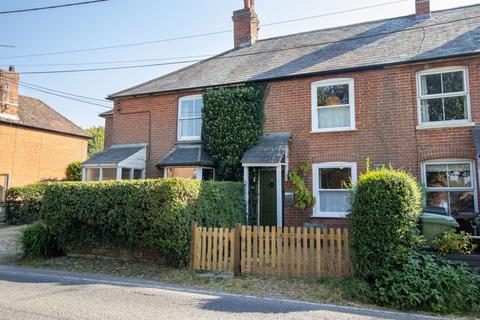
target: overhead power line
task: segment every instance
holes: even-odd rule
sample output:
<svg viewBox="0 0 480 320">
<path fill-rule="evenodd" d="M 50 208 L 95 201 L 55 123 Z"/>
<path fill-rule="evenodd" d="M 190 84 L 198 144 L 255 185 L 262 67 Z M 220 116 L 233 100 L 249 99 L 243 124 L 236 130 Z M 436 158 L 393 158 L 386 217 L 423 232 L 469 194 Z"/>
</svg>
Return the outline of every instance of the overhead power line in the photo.
<svg viewBox="0 0 480 320">
<path fill-rule="evenodd" d="M 0 47 L 12 48 L 16 48 L 15 47 L 14 45 L 4 44 L 0 44 Z"/>
<path fill-rule="evenodd" d="M 205 33 L 175 37 L 168 38 L 148 41 L 129 43 L 109 46 L 95 47 L 90 48 L 55 51 L 50 52 L 21 55 L 2 57 L 0 59 L 5 59 L 22 58 L 44 56 L 58 55 L 76 53 L 104 50 L 138 46 L 182 40 L 184 40 L 222 34 L 231 33 L 234 29 L 229 29 L 227 30 L 223 30 Z M 286 20 L 263 24 L 262 27 L 266 27 L 288 23 L 313 19 L 317 18 L 342 14 L 357 11 L 395 4 L 405 2 L 411 0 L 397 0 L 374 5 L 360 7 L 339 11 L 322 14 L 308 17 Z"/>
<path fill-rule="evenodd" d="M 110 1 L 108 0 L 94 0 L 90 1 L 87 1 L 72 3 L 57 5 L 47 6 L 43 7 L 39 7 L 24 9 L 13 10 L 7 11 L 0 11 L 0 14 L 5 14 L 22 13 L 27 12 L 44 10 L 55 9 L 59 8 L 76 6 L 96 3 Z"/>
<path fill-rule="evenodd" d="M 83 62 L 61 63 L 55 63 L 33 64 L 15 64 L 16 67 L 28 67 L 49 66 L 63 66 L 86 65 L 94 65 L 115 64 L 119 64 L 139 62 L 165 61 L 170 60 L 188 59 L 199 58 L 205 58 L 210 57 L 215 55 L 213 54 L 206 54 L 204 55 L 180 56 L 176 57 L 162 58 L 138 59 L 134 60 L 119 60 L 107 61 L 87 62 Z M 7 65 L 3 65 L 6 67 Z"/>
<path fill-rule="evenodd" d="M 310 47 L 315 47 L 321 45 L 326 45 L 357 40 L 366 39 L 374 37 L 383 36 L 432 27 L 444 25 L 456 22 L 470 20 L 480 18 L 480 14 L 479 16 L 474 16 L 463 18 L 438 23 L 434 23 L 424 26 L 418 26 L 385 32 L 381 32 L 363 36 L 353 37 L 345 39 L 315 43 L 299 46 L 287 47 L 262 51 L 258 51 L 238 54 L 234 54 L 227 56 L 218 56 L 214 59 L 230 59 L 245 56 L 249 56 L 267 53 L 271 53 Z M 183 64 L 198 62 L 203 61 L 200 59 L 195 59 L 193 60 L 187 60 L 171 62 L 150 64 L 136 65 L 112 67 L 100 68 L 78 69 L 53 70 L 39 71 L 34 71 L 18 72 L 21 74 L 51 74 L 66 73 L 83 72 L 102 71 L 115 70 L 139 68 Z"/>
<path fill-rule="evenodd" d="M 90 105 L 96 106 L 108 109 L 111 109 L 112 107 L 100 103 L 82 100 L 82 99 L 86 99 L 108 103 L 109 101 L 99 99 L 75 94 L 48 88 L 42 87 L 37 85 L 31 84 L 26 83 L 21 81 L 17 81 L 11 77 L 0 75 L 0 77 L 16 82 L 20 86 L 48 94 L 75 101 Z"/>
</svg>

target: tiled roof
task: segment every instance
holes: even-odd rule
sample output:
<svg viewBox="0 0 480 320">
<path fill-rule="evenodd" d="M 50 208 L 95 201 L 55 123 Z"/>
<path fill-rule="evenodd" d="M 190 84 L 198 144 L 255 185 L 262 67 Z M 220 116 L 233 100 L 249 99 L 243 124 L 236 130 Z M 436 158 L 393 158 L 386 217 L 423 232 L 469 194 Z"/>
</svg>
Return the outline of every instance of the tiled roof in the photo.
<svg viewBox="0 0 480 320">
<path fill-rule="evenodd" d="M 264 134 L 262 138 L 258 144 L 254 146 L 246 152 L 241 160 L 242 164 L 280 164 L 282 161 L 288 148 L 288 144 L 291 138 L 291 134 L 286 132 L 280 132 L 276 133 L 270 133 Z"/>
<path fill-rule="evenodd" d="M 117 164 L 133 155 L 142 149 L 146 148 L 146 145 L 142 145 L 119 145 L 113 146 L 100 153 L 96 154 L 91 158 L 82 163 L 82 165 L 109 164 Z"/>
<path fill-rule="evenodd" d="M 183 146 L 179 145 L 173 150 L 164 157 L 156 166 L 162 167 L 169 166 L 191 166 L 195 165 L 204 166 L 208 166 L 212 165 L 212 161 L 208 154 L 202 149 L 201 145 L 191 145 Z"/>
<path fill-rule="evenodd" d="M 304 75 L 356 69 L 368 67 L 412 62 L 480 53 L 480 5 L 471 6 L 433 12 L 430 19 L 417 19 L 414 15 L 308 32 L 262 40 L 252 46 L 228 51 L 219 55 L 134 87 L 112 94 L 109 98 L 165 92 L 170 91 L 258 81 Z"/>
<path fill-rule="evenodd" d="M 38 99 L 26 96 L 19 96 L 18 116 L 18 120 L 6 118 L 0 116 L 0 122 L 25 126 L 38 129 L 61 133 L 78 136 L 86 138 L 91 138 L 90 135 L 78 126 L 60 114 Z"/>
</svg>

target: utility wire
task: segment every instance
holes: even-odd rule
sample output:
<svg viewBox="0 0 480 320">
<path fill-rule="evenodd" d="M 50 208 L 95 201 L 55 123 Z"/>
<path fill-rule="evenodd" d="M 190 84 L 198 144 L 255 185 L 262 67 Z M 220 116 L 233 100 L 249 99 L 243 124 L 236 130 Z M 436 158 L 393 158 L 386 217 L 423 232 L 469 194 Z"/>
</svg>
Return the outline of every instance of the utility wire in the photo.
<svg viewBox="0 0 480 320">
<path fill-rule="evenodd" d="M 229 56 L 223 56 L 221 55 L 214 58 L 216 59 L 230 59 L 245 56 L 249 56 L 267 53 L 271 53 L 283 51 L 300 49 L 302 48 L 313 47 L 357 40 L 367 39 L 369 38 L 394 34 L 405 32 L 432 27 L 444 25 L 456 22 L 470 20 L 480 18 L 480 14 L 479 16 L 474 16 L 463 18 L 437 23 L 433 23 L 428 25 L 412 27 L 391 31 L 378 33 L 338 40 L 322 42 L 305 45 L 274 49 L 269 50 L 252 52 L 228 55 Z M 171 62 L 150 64 L 125 66 L 101 68 L 77 69 L 55 70 L 18 72 L 21 74 L 51 74 L 66 73 L 81 72 L 102 71 L 115 70 L 139 68 L 183 64 L 204 61 L 200 59 L 196 59 L 194 60 L 188 60 Z"/>
<path fill-rule="evenodd" d="M 48 94 L 56 96 L 75 101 L 90 105 L 97 106 L 108 109 L 110 109 L 113 107 L 102 104 L 94 102 L 87 101 L 77 98 L 82 98 L 101 101 L 101 100 L 99 99 L 83 96 L 78 95 L 52 89 L 42 87 L 34 85 L 30 85 L 20 82 L 22 81 L 17 81 L 7 76 L 0 76 L 4 78 L 15 82 L 19 85 L 26 88 L 42 92 Z M 109 102 L 107 101 L 102 101 L 103 102 Z"/>
<path fill-rule="evenodd" d="M 13 45 L 4 44 L 0 44 L 0 47 L 13 48 L 15 48 L 15 46 Z"/>
<path fill-rule="evenodd" d="M 65 4 L 42 7 L 38 7 L 25 9 L 12 10 L 8 11 L 0 11 L 0 14 L 8 14 L 19 13 L 35 11 L 53 9 L 75 6 L 91 4 L 96 3 L 110 1 L 108 0 L 91 0 L 93 1 L 88 1 L 80 2 Z"/>
<path fill-rule="evenodd" d="M 209 36 L 228 33 L 232 33 L 233 29 L 226 30 L 223 30 L 205 33 L 183 36 L 147 41 L 108 46 L 96 47 L 81 49 L 58 51 L 23 55 L 0 57 L 0 59 L 7 59 L 31 57 L 46 56 L 85 52 L 120 48 L 147 45 L 151 44 L 182 40 Z M 357 11 L 369 9 L 384 6 L 405 2 L 411 0 L 397 0 L 374 5 L 355 8 L 313 16 L 294 19 L 279 21 L 261 25 L 265 27 L 282 24 L 300 21 L 335 15 Z"/>
<path fill-rule="evenodd" d="M 163 61 L 170 60 L 188 59 L 197 58 L 205 58 L 214 56 L 214 54 L 208 54 L 203 55 L 183 56 L 176 57 L 162 58 L 139 59 L 135 60 L 118 60 L 110 61 L 88 62 L 84 62 L 62 63 L 55 63 L 33 64 L 15 64 L 16 67 L 27 67 L 50 66 L 62 66 L 85 65 L 93 65 L 116 64 L 130 63 L 141 62 Z M 8 66 L 7 64 L 3 66 Z"/>
</svg>

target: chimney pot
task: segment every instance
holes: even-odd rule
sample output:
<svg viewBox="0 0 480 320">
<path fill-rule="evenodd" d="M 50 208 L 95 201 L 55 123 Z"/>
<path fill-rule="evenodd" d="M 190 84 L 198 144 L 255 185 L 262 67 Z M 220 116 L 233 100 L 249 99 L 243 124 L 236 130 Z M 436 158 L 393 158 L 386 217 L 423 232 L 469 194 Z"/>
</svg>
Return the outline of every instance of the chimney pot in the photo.
<svg viewBox="0 0 480 320">
<path fill-rule="evenodd" d="M 420 19 L 430 18 L 431 14 L 430 4 L 430 0 L 415 0 L 416 12 L 416 16 L 419 20 Z"/>
<path fill-rule="evenodd" d="M 11 72 L 15 72 L 15 66 L 14 65 L 10 65 L 9 67 L 9 71 Z"/>
</svg>

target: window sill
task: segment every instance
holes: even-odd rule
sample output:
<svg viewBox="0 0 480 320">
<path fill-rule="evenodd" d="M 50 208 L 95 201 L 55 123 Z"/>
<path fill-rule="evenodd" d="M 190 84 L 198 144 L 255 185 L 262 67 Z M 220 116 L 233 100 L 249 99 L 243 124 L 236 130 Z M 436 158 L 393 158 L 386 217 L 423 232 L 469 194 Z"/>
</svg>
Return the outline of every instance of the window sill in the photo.
<svg viewBox="0 0 480 320">
<path fill-rule="evenodd" d="M 309 132 L 313 134 L 318 133 L 326 133 L 343 132 L 350 132 L 357 131 L 357 129 L 355 128 L 333 128 L 329 129 L 325 129 L 313 130 Z"/>
<path fill-rule="evenodd" d="M 348 213 L 348 212 L 339 213 L 327 212 L 323 212 L 319 213 L 315 213 L 310 217 L 313 218 L 340 218 L 345 219 Z"/>
<path fill-rule="evenodd" d="M 422 124 L 417 126 L 416 128 L 417 130 L 434 129 L 450 128 L 461 127 L 471 127 L 476 125 L 476 122 L 467 121 L 466 122 L 448 123 L 449 122 L 434 123 Z"/>
</svg>

